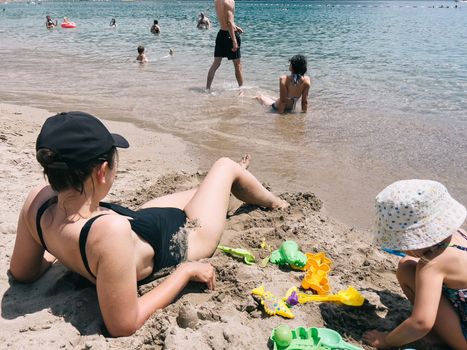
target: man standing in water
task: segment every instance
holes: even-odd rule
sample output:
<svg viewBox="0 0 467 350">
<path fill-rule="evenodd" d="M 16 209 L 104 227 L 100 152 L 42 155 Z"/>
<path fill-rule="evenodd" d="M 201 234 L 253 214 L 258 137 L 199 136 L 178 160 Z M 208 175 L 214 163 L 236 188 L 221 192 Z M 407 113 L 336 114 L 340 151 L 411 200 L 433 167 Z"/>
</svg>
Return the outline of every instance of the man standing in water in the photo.
<svg viewBox="0 0 467 350">
<path fill-rule="evenodd" d="M 206 89 L 210 90 L 214 76 L 221 63 L 223 57 L 227 57 L 229 60 L 233 60 L 235 71 L 235 75 L 240 88 L 243 84 L 243 74 L 240 59 L 241 55 L 240 50 L 241 40 L 239 34 L 244 32 L 241 28 L 235 25 L 234 20 L 235 0 L 214 0 L 217 17 L 220 25 L 220 29 L 217 35 L 214 56 L 214 60 L 208 72 Z"/>
</svg>

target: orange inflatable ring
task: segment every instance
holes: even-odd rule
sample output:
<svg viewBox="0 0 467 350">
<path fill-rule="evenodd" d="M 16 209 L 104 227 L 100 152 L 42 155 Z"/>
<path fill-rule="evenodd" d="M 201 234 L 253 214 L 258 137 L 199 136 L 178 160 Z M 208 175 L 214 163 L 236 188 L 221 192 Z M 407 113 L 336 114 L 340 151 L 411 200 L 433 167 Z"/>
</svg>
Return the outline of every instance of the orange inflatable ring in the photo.
<svg viewBox="0 0 467 350">
<path fill-rule="evenodd" d="M 67 23 L 61 23 L 61 27 L 64 28 L 76 28 L 76 24 L 73 22 L 69 22 Z"/>
</svg>

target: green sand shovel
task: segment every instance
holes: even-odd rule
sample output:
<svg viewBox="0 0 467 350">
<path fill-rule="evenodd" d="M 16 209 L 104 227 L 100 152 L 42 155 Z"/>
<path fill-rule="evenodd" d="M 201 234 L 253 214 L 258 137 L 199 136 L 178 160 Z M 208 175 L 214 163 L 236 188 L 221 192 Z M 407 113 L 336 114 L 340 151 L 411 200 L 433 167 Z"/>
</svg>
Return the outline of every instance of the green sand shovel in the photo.
<svg viewBox="0 0 467 350">
<path fill-rule="evenodd" d="M 243 258 L 244 262 L 249 265 L 250 265 L 254 264 L 255 260 L 255 258 L 253 254 L 249 251 L 245 249 L 241 248 L 233 248 L 221 245 L 217 245 L 219 246 L 217 248 L 224 252 L 233 256 Z"/>
</svg>

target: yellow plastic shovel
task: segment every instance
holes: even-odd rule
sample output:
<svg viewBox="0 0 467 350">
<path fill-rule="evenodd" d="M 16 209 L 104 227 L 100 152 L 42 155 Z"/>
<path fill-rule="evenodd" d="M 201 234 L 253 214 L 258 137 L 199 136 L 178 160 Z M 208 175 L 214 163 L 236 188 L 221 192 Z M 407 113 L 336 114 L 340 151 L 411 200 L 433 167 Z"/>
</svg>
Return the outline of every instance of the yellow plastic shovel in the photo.
<svg viewBox="0 0 467 350">
<path fill-rule="evenodd" d="M 336 301 L 346 305 L 353 306 L 362 306 L 365 300 L 365 299 L 354 287 L 349 287 L 348 289 L 340 291 L 336 294 L 332 295 L 311 295 L 303 293 L 298 293 L 298 302 L 302 304 L 307 302 L 316 301 Z"/>
</svg>

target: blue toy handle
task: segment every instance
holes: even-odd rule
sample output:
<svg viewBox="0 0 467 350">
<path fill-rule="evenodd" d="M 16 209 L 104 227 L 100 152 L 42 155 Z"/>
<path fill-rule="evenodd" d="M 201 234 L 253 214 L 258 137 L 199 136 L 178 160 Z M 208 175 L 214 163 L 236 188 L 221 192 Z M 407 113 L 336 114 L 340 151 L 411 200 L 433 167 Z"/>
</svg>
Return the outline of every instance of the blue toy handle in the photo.
<svg viewBox="0 0 467 350">
<path fill-rule="evenodd" d="M 384 248 L 381 249 L 386 252 L 397 256 L 404 257 L 406 256 L 406 254 L 400 251 L 396 250 L 395 250 Z"/>
</svg>

